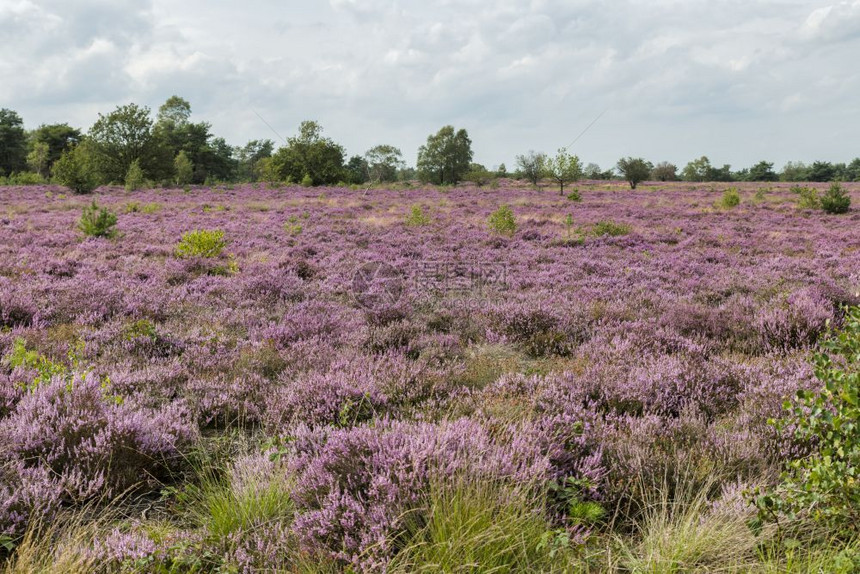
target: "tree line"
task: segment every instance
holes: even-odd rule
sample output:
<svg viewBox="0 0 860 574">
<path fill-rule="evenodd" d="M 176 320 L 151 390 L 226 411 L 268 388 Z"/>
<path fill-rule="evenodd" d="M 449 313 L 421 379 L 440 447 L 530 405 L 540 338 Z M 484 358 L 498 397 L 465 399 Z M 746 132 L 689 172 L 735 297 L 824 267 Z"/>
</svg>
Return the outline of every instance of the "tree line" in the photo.
<svg viewBox="0 0 860 574">
<path fill-rule="evenodd" d="M 607 171 L 592 163 L 583 166 L 578 157 L 562 149 L 552 156 L 534 150 L 516 157 L 516 169 L 509 173 L 504 164 L 492 171 L 473 161 L 472 143 L 467 131 L 445 125 L 419 148 L 415 168 L 407 167 L 399 147 L 384 143 L 349 158 L 344 147 L 323 135 L 323 127 L 316 121 L 302 121 L 296 133 L 277 149 L 271 139 L 251 140 L 243 146 L 233 146 L 213 134 L 210 123 L 191 121 L 191 103 L 178 96 L 170 96 L 154 115 L 148 107 L 129 103 L 99 117 L 86 133 L 66 123 L 44 125 L 27 132 L 20 116 L 14 110 L 0 109 L 0 178 L 12 183 L 40 183 L 52 179 L 81 192 L 112 183 L 135 187 L 144 183 L 180 186 L 215 182 L 266 181 L 310 185 L 378 183 L 417 179 L 442 186 L 468 180 L 480 186 L 500 177 L 523 179 L 536 184 L 548 178 L 558 185 L 562 194 L 567 183 L 581 179 L 625 179 L 634 189 L 641 181 L 860 181 L 860 157 L 847 164 L 816 161 L 811 164 L 790 162 L 778 173 L 771 162 L 763 161 L 735 172 L 729 165 L 716 166 L 705 156 L 691 161 L 682 169 L 667 161 L 654 164 L 642 158 L 623 158 Z"/>
</svg>

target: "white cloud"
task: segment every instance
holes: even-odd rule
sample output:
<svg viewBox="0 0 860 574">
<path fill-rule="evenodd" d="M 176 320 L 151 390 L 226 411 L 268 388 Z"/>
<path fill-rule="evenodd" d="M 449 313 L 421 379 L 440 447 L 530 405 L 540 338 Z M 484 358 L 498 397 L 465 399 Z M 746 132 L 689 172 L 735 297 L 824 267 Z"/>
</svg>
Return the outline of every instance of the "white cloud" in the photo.
<svg viewBox="0 0 860 574">
<path fill-rule="evenodd" d="M 860 0 L 839 3 L 785 0 L 655 1 L 527 0 L 480 1 L 332 0 L 327 4 L 247 0 L 243 3 L 83 0 L 79 2 L 0 0 L 0 31 L 6 40 L 0 64 L 2 105 L 18 110 L 31 128 L 41 122 L 66 121 L 87 128 L 96 114 L 132 100 L 155 108 L 174 92 L 192 101 L 195 118 L 212 122 L 214 131 L 234 143 L 272 135 L 255 113 L 289 136 L 303 118 L 321 120 L 328 133 L 355 154 L 383 141 L 399 145 L 409 159 L 428 134 L 448 122 L 470 130 L 478 162 L 512 165 L 515 154 L 531 149 L 553 150 L 565 144 L 603 109 L 610 110 L 576 146 L 584 159 L 610 165 L 623 154 L 681 163 L 707 152 L 715 163 L 752 164 L 764 153 L 772 160 L 829 158 L 840 161 L 858 153 L 826 132 L 841 133 L 860 127 L 860 104 L 855 103 L 860 77 L 852 71 L 860 44 Z"/>
</svg>

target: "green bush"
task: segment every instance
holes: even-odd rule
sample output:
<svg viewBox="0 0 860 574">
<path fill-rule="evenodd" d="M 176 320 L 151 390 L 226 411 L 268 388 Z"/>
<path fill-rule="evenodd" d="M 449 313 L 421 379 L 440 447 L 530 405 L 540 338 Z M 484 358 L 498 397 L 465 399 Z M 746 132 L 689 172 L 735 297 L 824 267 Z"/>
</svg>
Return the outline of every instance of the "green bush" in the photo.
<svg viewBox="0 0 860 574">
<path fill-rule="evenodd" d="M 512 209 L 507 205 L 503 205 L 491 214 L 488 220 L 488 225 L 492 231 L 501 235 L 506 235 L 511 236 L 516 232 L 517 226 Z"/>
<path fill-rule="evenodd" d="M 83 142 L 71 150 L 63 152 L 59 159 L 52 165 L 52 175 L 56 182 L 70 189 L 75 193 L 80 194 L 90 193 L 97 188 L 100 182 L 98 171 L 92 154 L 87 143 Z"/>
<path fill-rule="evenodd" d="M 39 173 L 31 172 L 21 172 L 17 173 L 13 173 L 6 177 L 0 177 L 0 184 L 5 185 L 11 185 L 20 186 L 45 184 L 45 179 Z"/>
<path fill-rule="evenodd" d="M 131 164 L 125 176 L 125 189 L 129 191 L 135 191 L 141 189 L 145 184 L 145 180 L 143 172 L 141 168 L 139 160 L 135 159 Z"/>
<path fill-rule="evenodd" d="M 85 235 L 93 237 L 112 237 L 116 231 L 112 228 L 117 224 L 117 216 L 106 208 L 100 208 L 94 199 L 91 204 L 84 209 L 78 226 Z"/>
<path fill-rule="evenodd" d="M 728 209 L 733 208 L 739 205 L 741 200 L 737 187 L 732 187 L 724 191 L 720 202 L 721 206 Z"/>
<path fill-rule="evenodd" d="M 832 214 L 840 214 L 845 213 L 850 209 L 851 199 L 845 191 L 843 187 L 837 182 L 833 182 L 828 189 L 820 199 L 821 208 L 827 213 Z"/>
<path fill-rule="evenodd" d="M 582 197 L 581 194 L 577 188 L 575 188 L 567 195 L 567 199 L 571 201 L 578 202 L 582 201 Z"/>
<path fill-rule="evenodd" d="M 860 431 L 860 316 L 860 307 L 847 310 L 842 329 L 831 334 L 820 345 L 821 349 L 813 357 L 815 375 L 823 386 L 818 392 L 799 391 L 795 402 L 785 402 L 788 417 L 773 423 L 781 433 L 794 430 L 795 437 L 803 443 L 815 446 L 811 454 L 789 462 L 777 489 L 764 493 L 758 492 L 755 500 L 761 520 L 778 520 L 783 517 L 809 519 L 826 527 L 833 533 L 850 538 L 860 534 Z"/>
<path fill-rule="evenodd" d="M 174 159 L 174 170 L 175 176 L 174 180 L 177 185 L 182 186 L 188 185 L 192 181 L 193 173 L 193 164 L 184 151 L 180 151 Z"/>
<path fill-rule="evenodd" d="M 817 190 L 815 188 L 800 186 L 794 186 L 789 190 L 799 196 L 797 206 L 802 209 L 818 209 L 820 206 L 820 201 Z"/>
<path fill-rule="evenodd" d="M 218 257 L 227 244 L 223 231 L 217 230 L 194 230 L 183 234 L 181 240 L 175 250 L 178 257 L 198 257 L 211 258 Z"/>
<path fill-rule="evenodd" d="M 314 185 L 314 183 L 313 179 L 309 174 L 305 174 L 302 179 L 300 184 L 304 187 L 310 187 Z"/>
<path fill-rule="evenodd" d="M 626 224 L 618 224 L 611 221 L 600 221 L 593 225 L 592 232 L 595 236 L 620 236 L 629 234 L 631 231 L 631 227 Z"/>
<path fill-rule="evenodd" d="M 410 213 L 407 217 L 405 223 L 409 226 L 423 226 L 430 223 L 430 219 L 429 215 L 425 213 L 421 205 L 416 204 L 411 207 Z"/>
</svg>

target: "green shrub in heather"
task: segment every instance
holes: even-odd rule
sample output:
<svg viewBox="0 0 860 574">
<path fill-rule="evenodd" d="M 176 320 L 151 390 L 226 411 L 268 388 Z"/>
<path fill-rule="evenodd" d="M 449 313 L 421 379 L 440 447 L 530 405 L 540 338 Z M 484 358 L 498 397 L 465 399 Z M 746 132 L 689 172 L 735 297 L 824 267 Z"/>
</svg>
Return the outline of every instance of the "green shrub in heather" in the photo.
<svg viewBox="0 0 860 574">
<path fill-rule="evenodd" d="M 196 257 L 213 258 L 218 257 L 226 246 L 227 242 L 224 238 L 224 232 L 220 230 L 194 230 L 183 234 L 181 240 L 175 250 L 177 256 L 182 257 Z"/>
<path fill-rule="evenodd" d="M 494 232 L 498 234 L 511 236 L 516 232 L 517 226 L 512 209 L 507 205 L 502 205 L 490 215 L 488 222 L 489 228 Z"/>
<path fill-rule="evenodd" d="M 821 198 L 820 203 L 822 210 L 830 214 L 840 214 L 845 213 L 850 209 L 851 199 L 845 191 L 843 187 L 837 182 L 833 182 Z"/>
<path fill-rule="evenodd" d="M 821 349 L 814 357 L 815 375 L 823 385 L 819 392 L 799 391 L 795 402 L 786 402 L 785 407 L 790 413 L 786 418 L 773 424 L 780 430 L 794 429 L 797 438 L 814 446 L 810 455 L 790 461 L 777 488 L 769 492 L 759 493 L 755 500 L 758 507 L 760 520 L 805 519 L 820 524 L 839 536 L 850 538 L 860 534 L 860 422 L 860 308 L 852 308 L 847 313 L 841 330 L 830 335 L 821 345 Z"/>
<path fill-rule="evenodd" d="M 721 200 L 721 206 L 728 209 L 733 208 L 739 205 L 741 200 L 738 191 L 737 187 L 732 187 L 723 192 Z"/>
<path fill-rule="evenodd" d="M 406 225 L 411 226 L 423 226 L 430 223 L 430 218 L 428 214 L 426 214 L 421 206 L 416 204 L 411 207 L 409 216 L 406 219 Z"/>
<path fill-rule="evenodd" d="M 93 237 L 112 237 L 115 233 L 114 227 L 117 222 L 117 216 L 106 208 L 98 206 L 94 199 L 91 204 L 84 209 L 78 227 L 85 235 Z"/>
</svg>

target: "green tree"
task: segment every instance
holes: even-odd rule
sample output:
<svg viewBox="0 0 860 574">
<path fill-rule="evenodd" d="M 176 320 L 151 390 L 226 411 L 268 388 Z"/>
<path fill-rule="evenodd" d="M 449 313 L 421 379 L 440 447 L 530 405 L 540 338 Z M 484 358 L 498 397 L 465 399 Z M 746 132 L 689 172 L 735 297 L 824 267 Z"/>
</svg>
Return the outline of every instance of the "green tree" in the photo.
<svg viewBox="0 0 860 574">
<path fill-rule="evenodd" d="M 193 175 L 193 165 L 184 150 L 183 150 L 178 153 L 174 159 L 174 180 L 176 184 L 182 186 L 191 183 Z"/>
<path fill-rule="evenodd" d="M 27 163 L 31 170 L 44 177 L 48 175 L 50 166 L 49 163 L 49 153 L 50 151 L 48 145 L 42 142 L 34 143 L 30 152 L 27 156 Z"/>
<path fill-rule="evenodd" d="M 242 147 L 237 147 L 234 151 L 234 155 L 237 161 L 237 174 L 239 179 L 243 181 L 258 181 L 263 178 L 261 172 L 261 160 L 271 157 L 274 149 L 274 141 L 267 139 L 262 140 L 252 140 Z"/>
<path fill-rule="evenodd" d="M 52 166 L 53 177 L 56 182 L 70 189 L 75 193 L 81 194 L 90 193 L 99 185 L 100 181 L 95 150 L 93 145 L 90 141 L 85 139 L 73 148 L 62 153 L 60 157 Z"/>
<path fill-rule="evenodd" d="M 677 166 L 669 162 L 664 161 L 657 164 L 652 170 L 651 177 L 654 180 L 663 182 L 670 181 L 675 181 L 678 179 L 677 172 Z"/>
<path fill-rule="evenodd" d="M 27 164 L 27 138 L 21 117 L 13 110 L 2 108 L 0 112 L 0 176 L 4 176 L 9 174 L 26 170 Z"/>
<path fill-rule="evenodd" d="M 653 165 L 642 158 L 636 158 L 629 157 L 618 160 L 617 167 L 622 176 L 630 185 L 631 189 L 635 189 L 639 183 L 648 179 L 653 169 Z"/>
<path fill-rule="evenodd" d="M 355 155 L 350 158 L 345 167 L 346 178 L 348 183 L 353 184 L 362 184 L 367 182 L 369 178 L 369 171 L 370 169 L 367 160 L 363 157 Z"/>
<path fill-rule="evenodd" d="M 707 155 L 692 161 L 687 164 L 683 170 L 681 175 L 683 180 L 687 181 L 696 182 L 714 181 L 713 177 L 715 172 L 715 168 L 711 164 Z"/>
<path fill-rule="evenodd" d="M 402 158 L 402 154 L 400 149 L 394 146 L 383 144 L 375 146 L 367 151 L 364 157 L 368 166 L 370 180 L 374 182 L 391 182 L 396 181 L 399 170 L 405 167 L 405 163 Z"/>
<path fill-rule="evenodd" d="M 830 162 L 822 161 L 815 161 L 810 167 L 807 175 L 808 181 L 817 182 L 827 182 L 832 181 L 835 177 L 835 171 L 834 167 Z"/>
<path fill-rule="evenodd" d="M 322 126 L 314 121 L 304 121 L 300 126 L 298 135 L 288 139 L 287 145 L 280 148 L 273 156 L 273 166 L 277 171 L 281 180 L 290 180 L 294 182 L 302 182 L 306 175 L 314 185 L 332 184 L 342 180 L 344 176 L 344 165 L 345 151 L 343 147 L 329 139 L 322 136 Z"/>
<path fill-rule="evenodd" d="M 473 155 L 471 147 L 471 141 L 465 129 L 455 130 L 454 126 L 448 125 L 442 128 L 435 134 L 428 136 L 427 143 L 419 147 L 417 162 L 418 176 L 422 181 L 438 184 L 453 184 L 461 180 L 469 170 Z"/>
<path fill-rule="evenodd" d="M 845 179 L 848 181 L 860 181 L 860 158 L 855 158 L 846 166 L 845 175 Z"/>
<path fill-rule="evenodd" d="M 582 170 L 580 161 L 578 157 L 574 155 L 570 155 L 564 148 L 560 148 L 554 157 L 548 158 L 545 163 L 545 171 L 548 177 L 558 184 L 560 189 L 560 195 L 564 195 L 564 184 L 577 181 L 582 177 Z"/>
<path fill-rule="evenodd" d="M 476 163 L 472 163 L 468 172 L 464 176 L 464 180 L 474 183 L 477 187 L 481 187 L 487 184 L 493 179 L 493 175 L 484 165 Z"/>
<path fill-rule="evenodd" d="M 53 163 L 58 160 L 61 154 L 78 144 L 82 139 L 82 134 L 79 129 L 70 127 L 67 123 L 57 124 L 41 125 L 30 134 L 31 148 L 31 152 L 39 144 L 45 144 L 48 148 L 48 155 L 45 168 L 46 172 L 50 172 Z"/>
<path fill-rule="evenodd" d="M 746 179 L 749 181 L 762 181 L 773 182 L 778 181 L 779 177 L 777 173 L 773 169 L 773 163 L 771 162 L 761 161 L 750 168 Z"/>
<path fill-rule="evenodd" d="M 780 175 L 780 181 L 797 182 L 809 181 L 808 177 L 809 173 L 809 167 L 802 162 L 793 162 L 789 161 L 784 167 Z"/>
<path fill-rule="evenodd" d="M 108 115 L 99 114 L 99 118 L 89 131 L 89 135 L 94 147 L 100 171 L 104 181 L 124 182 L 129 169 L 134 161 L 138 160 L 145 175 L 158 180 L 173 166 L 165 164 L 169 152 L 153 134 L 153 124 L 148 107 L 132 104 L 120 106 Z"/>
<path fill-rule="evenodd" d="M 544 169 L 547 158 L 546 154 L 537 152 L 530 150 L 526 155 L 517 155 L 516 160 L 517 166 L 519 171 L 523 177 L 534 185 L 537 185 L 544 173 Z"/>
</svg>

